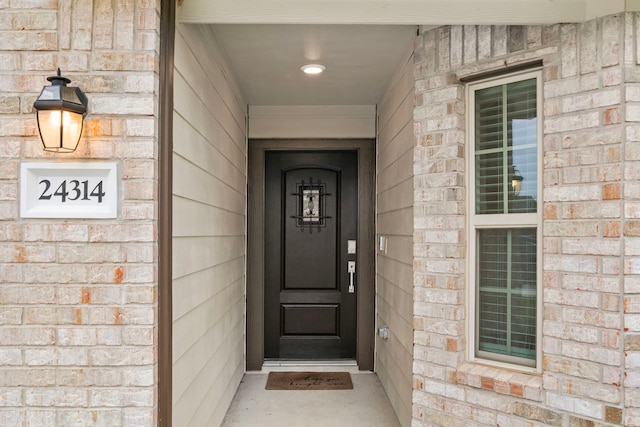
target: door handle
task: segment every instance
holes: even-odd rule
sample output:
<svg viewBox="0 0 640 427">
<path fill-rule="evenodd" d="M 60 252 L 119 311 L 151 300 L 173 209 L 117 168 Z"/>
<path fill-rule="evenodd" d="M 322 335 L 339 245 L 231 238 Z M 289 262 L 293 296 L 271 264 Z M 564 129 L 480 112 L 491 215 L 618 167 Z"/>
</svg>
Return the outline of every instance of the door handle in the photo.
<svg viewBox="0 0 640 427">
<path fill-rule="evenodd" d="M 355 282 L 356 262 L 354 261 L 348 261 L 349 284 L 348 292 L 350 293 L 354 293 L 355 291 L 355 287 L 354 280 Z"/>
</svg>

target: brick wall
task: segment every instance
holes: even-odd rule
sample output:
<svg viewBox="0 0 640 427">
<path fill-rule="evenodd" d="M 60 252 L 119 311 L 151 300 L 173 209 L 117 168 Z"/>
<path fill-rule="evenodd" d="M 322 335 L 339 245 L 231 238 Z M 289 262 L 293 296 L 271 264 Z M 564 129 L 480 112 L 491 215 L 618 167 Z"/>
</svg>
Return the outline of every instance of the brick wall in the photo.
<svg viewBox="0 0 640 427">
<path fill-rule="evenodd" d="M 640 313 L 638 275 L 640 196 L 638 142 L 640 138 L 640 80 L 638 43 L 639 14 L 621 14 L 584 23 L 546 26 L 453 26 L 424 31 L 416 48 L 415 170 L 414 301 L 414 425 L 468 426 L 473 425 L 521 426 L 530 424 L 585 426 L 598 425 L 640 425 Z M 465 191 L 465 88 L 459 79 L 533 60 L 543 60 L 543 169 L 543 275 L 542 279 L 543 307 L 543 356 L 540 374 L 524 373 L 466 362 L 465 343 L 466 198 Z"/>
<path fill-rule="evenodd" d="M 156 129 L 159 9 L 159 0 L 31 0 L 10 2 L 0 1 L 0 180 L 0 425 L 155 425 L 156 385 L 156 242 L 157 144 Z M 33 161 L 82 162 L 116 160 L 121 177 L 118 218 L 114 220 L 53 220 L 21 219 L 19 215 L 19 164 Z M 44 153 L 38 138 L 32 103 L 57 67 L 89 96 L 89 113 L 78 151 L 67 155 Z"/>
</svg>

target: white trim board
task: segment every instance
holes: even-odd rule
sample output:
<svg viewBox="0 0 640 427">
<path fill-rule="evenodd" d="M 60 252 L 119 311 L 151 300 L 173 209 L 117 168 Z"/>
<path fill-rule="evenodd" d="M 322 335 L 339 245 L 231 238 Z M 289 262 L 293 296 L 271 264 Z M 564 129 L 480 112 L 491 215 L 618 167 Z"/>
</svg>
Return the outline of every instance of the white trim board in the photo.
<svg viewBox="0 0 640 427">
<path fill-rule="evenodd" d="M 582 22 L 601 16 L 632 10 L 637 6 L 637 0 L 557 0 L 553 1 L 533 0 L 303 0 L 215 0 L 189 0 L 181 3 L 177 9 L 179 23 L 213 23 L 328 24 L 403 24 L 418 25 L 493 24 L 516 25 L 553 24 L 561 22 Z"/>
<path fill-rule="evenodd" d="M 305 138 L 319 139 L 328 138 L 376 138 L 376 105 L 352 106 L 249 106 L 249 139 L 276 139 Z"/>
</svg>

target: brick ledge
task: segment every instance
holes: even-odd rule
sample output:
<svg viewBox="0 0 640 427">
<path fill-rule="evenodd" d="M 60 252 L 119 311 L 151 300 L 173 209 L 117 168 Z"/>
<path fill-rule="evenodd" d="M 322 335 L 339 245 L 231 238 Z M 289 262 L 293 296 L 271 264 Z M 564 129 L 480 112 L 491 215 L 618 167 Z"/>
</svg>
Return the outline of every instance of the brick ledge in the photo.
<svg viewBox="0 0 640 427">
<path fill-rule="evenodd" d="M 456 376 L 457 383 L 498 393 L 540 402 L 542 401 L 542 375 L 534 373 L 525 373 L 502 368 L 492 367 L 474 363 L 464 363 L 457 369 Z"/>
</svg>

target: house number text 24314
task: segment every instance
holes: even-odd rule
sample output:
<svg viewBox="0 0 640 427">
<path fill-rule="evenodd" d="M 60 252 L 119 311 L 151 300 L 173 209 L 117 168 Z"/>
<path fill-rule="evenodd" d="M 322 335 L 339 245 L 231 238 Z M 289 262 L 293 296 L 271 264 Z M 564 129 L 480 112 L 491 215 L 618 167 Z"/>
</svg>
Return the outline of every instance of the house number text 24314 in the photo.
<svg viewBox="0 0 640 427">
<path fill-rule="evenodd" d="M 93 189 L 89 192 L 90 184 L 89 180 L 80 181 L 76 179 L 68 180 L 64 179 L 60 183 L 54 182 L 53 187 L 51 179 L 43 179 L 38 183 L 44 188 L 38 200 L 51 200 L 52 197 L 59 197 L 62 204 L 68 201 L 83 200 L 89 201 L 95 197 L 98 203 L 102 203 L 105 193 L 103 190 L 103 180 L 91 183 Z M 59 186 L 53 190 L 56 185 Z"/>
</svg>

